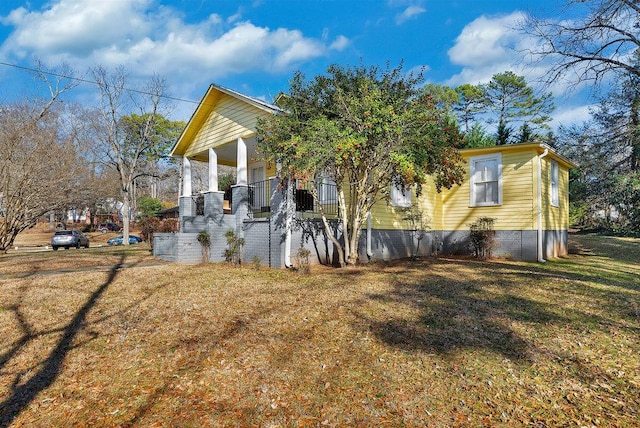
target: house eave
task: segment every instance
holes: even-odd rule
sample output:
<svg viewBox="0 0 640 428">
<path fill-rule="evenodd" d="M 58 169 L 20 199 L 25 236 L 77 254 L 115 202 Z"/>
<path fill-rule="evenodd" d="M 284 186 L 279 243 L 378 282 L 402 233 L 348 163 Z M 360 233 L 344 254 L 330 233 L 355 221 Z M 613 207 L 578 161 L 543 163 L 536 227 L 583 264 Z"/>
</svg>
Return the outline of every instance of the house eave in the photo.
<svg viewBox="0 0 640 428">
<path fill-rule="evenodd" d="M 556 160 L 565 167 L 569 169 L 578 167 L 577 165 L 559 153 L 546 143 L 522 143 L 518 144 L 499 145 L 487 147 L 462 149 L 460 151 L 461 155 L 472 156 L 497 152 L 512 152 L 532 150 L 536 151 L 538 154 L 542 154 L 545 150 L 549 150 L 549 156 Z"/>
</svg>

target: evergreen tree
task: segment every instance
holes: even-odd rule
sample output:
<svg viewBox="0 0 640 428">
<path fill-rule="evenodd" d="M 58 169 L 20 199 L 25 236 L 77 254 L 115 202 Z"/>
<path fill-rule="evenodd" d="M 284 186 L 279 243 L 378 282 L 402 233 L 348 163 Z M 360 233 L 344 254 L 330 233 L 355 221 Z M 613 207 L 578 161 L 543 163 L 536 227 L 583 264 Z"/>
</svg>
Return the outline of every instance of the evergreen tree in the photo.
<svg viewBox="0 0 640 428">
<path fill-rule="evenodd" d="M 517 138 L 517 142 L 520 143 L 527 143 L 532 141 L 536 137 L 535 136 L 532 132 L 531 128 L 528 123 L 524 123 L 520 128 L 520 133 Z"/>
<path fill-rule="evenodd" d="M 501 145 L 510 144 L 510 138 L 512 133 L 512 129 L 507 126 L 505 122 L 501 121 L 498 125 L 496 136 L 496 144 Z"/>
<path fill-rule="evenodd" d="M 476 122 L 471 127 L 469 131 L 464 134 L 465 144 L 465 148 L 473 148 L 488 147 L 496 145 L 496 142 L 494 138 L 485 131 L 481 124 Z"/>
<path fill-rule="evenodd" d="M 489 83 L 484 86 L 484 98 L 489 110 L 493 113 L 494 119 L 498 124 L 498 144 L 504 144 L 509 139 L 504 137 L 504 132 L 511 127 L 507 126 L 512 122 L 534 125 L 538 128 L 548 128 L 548 123 L 551 119 L 550 114 L 554 109 L 550 92 L 537 97 L 533 89 L 526 84 L 525 78 L 509 71 L 494 75 Z"/>
<path fill-rule="evenodd" d="M 454 89 L 458 95 L 458 102 L 454 107 L 458 114 L 460 121 L 463 125 L 465 134 L 467 134 L 471 131 L 474 124 L 473 123 L 477 114 L 486 112 L 487 108 L 487 104 L 483 85 L 462 84 Z"/>
<path fill-rule="evenodd" d="M 570 216 L 586 227 L 600 228 L 619 233 L 640 235 L 640 201 L 638 197 L 640 170 L 638 163 L 640 152 L 640 78 L 630 73 L 624 78 L 618 80 L 617 84 L 592 112 L 592 120 L 581 127 L 561 128 L 558 141 L 559 147 L 565 154 L 575 160 L 580 166 L 572 175 L 570 186 L 570 198 L 574 209 Z"/>
<path fill-rule="evenodd" d="M 403 73 L 401 67 L 383 70 L 373 67 L 344 68 L 338 65 L 331 65 L 326 74 L 307 81 L 299 72 L 293 77 L 288 95 L 282 98 L 282 106 L 288 114 L 274 115 L 259 123 L 258 148 L 267 161 L 280 163 L 282 177 L 312 181 L 320 175 L 332 179 L 336 184 L 340 215 L 342 239 L 335 234 L 335 230 L 323 215 L 324 230 L 335 246 L 341 265 L 357 263 L 360 232 L 373 204 L 381 200 L 388 200 L 392 186 L 406 188 L 413 185 L 419 193 L 422 185 L 432 178 L 438 190 L 461 182 L 464 174 L 458 147 L 463 141 L 457 126 L 445 109 L 438 107 L 436 97 L 420 89 L 421 77 Z M 310 186 L 314 199 L 319 199 L 316 186 Z"/>
</svg>

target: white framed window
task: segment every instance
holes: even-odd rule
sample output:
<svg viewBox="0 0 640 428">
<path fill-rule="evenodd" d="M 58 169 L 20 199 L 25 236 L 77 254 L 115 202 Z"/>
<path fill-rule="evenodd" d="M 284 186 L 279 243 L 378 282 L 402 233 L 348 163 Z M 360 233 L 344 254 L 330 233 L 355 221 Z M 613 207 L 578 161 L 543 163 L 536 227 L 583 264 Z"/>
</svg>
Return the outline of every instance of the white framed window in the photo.
<svg viewBox="0 0 640 428">
<path fill-rule="evenodd" d="M 412 203 L 412 192 L 410 187 L 405 187 L 404 189 L 400 186 L 392 185 L 390 195 L 391 205 L 397 207 L 402 207 L 406 208 L 411 207 Z"/>
<path fill-rule="evenodd" d="M 470 158 L 470 206 L 474 207 L 479 206 L 496 206 L 502 204 L 502 157 L 500 153 L 487 155 L 477 156 Z"/>
<path fill-rule="evenodd" d="M 551 160 L 550 165 L 550 188 L 551 204 L 554 206 L 559 206 L 559 175 L 558 164 L 555 160 Z"/>
<path fill-rule="evenodd" d="M 338 199 L 337 194 L 337 187 L 335 181 L 326 175 L 320 175 L 316 181 L 319 201 L 321 204 L 325 204 L 336 203 Z"/>
</svg>

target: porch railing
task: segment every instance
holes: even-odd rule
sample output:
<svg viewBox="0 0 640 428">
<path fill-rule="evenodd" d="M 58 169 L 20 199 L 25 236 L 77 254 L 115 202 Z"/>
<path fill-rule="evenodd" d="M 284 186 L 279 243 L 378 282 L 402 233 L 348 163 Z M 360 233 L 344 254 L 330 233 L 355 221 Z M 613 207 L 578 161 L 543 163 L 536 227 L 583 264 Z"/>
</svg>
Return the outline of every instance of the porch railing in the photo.
<svg viewBox="0 0 640 428">
<path fill-rule="evenodd" d="M 249 184 L 249 208 L 251 212 L 256 213 L 270 212 L 271 198 L 271 180 L 265 180 L 263 181 L 255 182 Z"/>
<path fill-rule="evenodd" d="M 337 187 L 333 182 L 323 181 L 319 183 L 303 182 L 297 182 L 294 191 L 294 199 L 296 207 L 296 211 L 304 213 L 306 216 L 319 217 L 323 211 L 327 217 L 334 218 L 338 216 L 339 212 L 339 208 L 337 194 Z M 263 180 L 265 181 L 254 182 L 249 184 L 249 209 L 253 214 L 270 212 L 271 206 L 272 185 L 271 180 Z M 311 190 L 313 186 L 317 186 L 318 200 L 314 199 Z"/>
<path fill-rule="evenodd" d="M 319 216 L 323 212 L 328 217 L 332 218 L 337 217 L 339 213 L 339 209 L 337 193 L 337 186 L 328 180 L 321 180 L 323 181 L 312 183 L 314 182 L 297 183 L 294 194 L 294 198 L 296 203 L 296 210 L 314 216 Z M 314 199 L 312 193 L 313 186 L 316 186 L 318 199 Z"/>
</svg>

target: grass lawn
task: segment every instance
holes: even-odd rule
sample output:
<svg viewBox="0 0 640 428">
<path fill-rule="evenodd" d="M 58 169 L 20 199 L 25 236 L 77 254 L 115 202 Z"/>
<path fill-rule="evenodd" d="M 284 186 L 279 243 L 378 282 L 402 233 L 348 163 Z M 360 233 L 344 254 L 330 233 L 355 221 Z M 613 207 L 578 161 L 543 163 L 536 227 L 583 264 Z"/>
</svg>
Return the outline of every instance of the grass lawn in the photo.
<svg viewBox="0 0 640 428">
<path fill-rule="evenodd" d="M 0 263 L 0 427 L 139 426 L 537 426 L 637 426 L 640 420 L 640 240 L 585 235 L 572 237 L 575 253 L 566 259 L 539 264 L 504 261 L 483 262 L 445 258 L 377 264 L 344 270 L 315 267 L 309 277 L 286 271 L 232 267 L 222 264 L 187 266 L 152 261 L 145 246 L 2 255 Z"/>
</svg>

